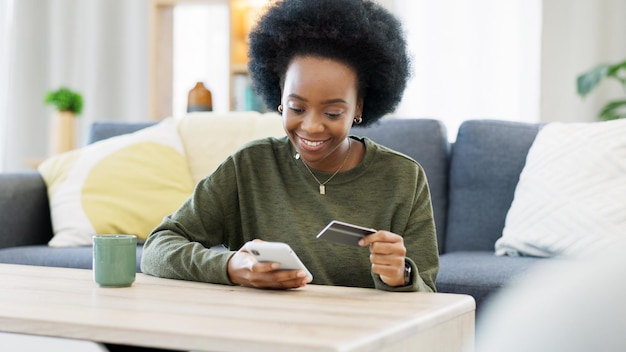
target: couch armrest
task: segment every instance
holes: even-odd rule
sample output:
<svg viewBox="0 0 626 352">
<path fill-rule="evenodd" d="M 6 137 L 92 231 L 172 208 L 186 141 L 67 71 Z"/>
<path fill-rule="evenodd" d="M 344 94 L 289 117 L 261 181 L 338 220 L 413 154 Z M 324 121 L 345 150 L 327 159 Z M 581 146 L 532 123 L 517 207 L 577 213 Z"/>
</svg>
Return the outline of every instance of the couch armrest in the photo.
<svg viewBox="0 0 626 352">
<path fill-rule="evenodd" d="M 47 190 L 46 186 L 39 173 L 33 171 L 22 173 L 0 173 L 0 248 L 38 244 L 45 244 L 52 238 L 52 230 Z"/>
</svg>

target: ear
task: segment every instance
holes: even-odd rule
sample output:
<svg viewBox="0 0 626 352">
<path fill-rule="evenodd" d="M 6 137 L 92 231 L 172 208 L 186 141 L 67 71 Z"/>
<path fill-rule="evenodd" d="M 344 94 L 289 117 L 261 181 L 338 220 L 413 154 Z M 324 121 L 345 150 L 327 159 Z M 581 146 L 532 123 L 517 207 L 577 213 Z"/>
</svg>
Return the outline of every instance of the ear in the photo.
<svg viewBox="0 0 626 352">
<path fill-rule="evenodd" d="M 364 101 L 363 98 L 359 98 L 357 102 L 355 113 L 355 116 L 362 116 L 363 108 Z"/>
</svg>

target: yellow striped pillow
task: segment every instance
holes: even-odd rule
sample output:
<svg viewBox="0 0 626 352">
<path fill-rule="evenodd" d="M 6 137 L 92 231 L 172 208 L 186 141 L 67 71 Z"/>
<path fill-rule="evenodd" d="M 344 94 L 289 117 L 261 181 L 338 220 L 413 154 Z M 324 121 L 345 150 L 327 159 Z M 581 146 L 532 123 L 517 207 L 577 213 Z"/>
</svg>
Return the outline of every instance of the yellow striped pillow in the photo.
<svg viewBox="0 0 626 352">
<path fill-rule="evenodd" d="M 54 236 L 48 245 L 55 247 L 90 245 L 94 234 L 133 234 L 144 241 L 154 227 L 160 223 L 163 217 L 175 211 L 193 191 L 193 185 L 175 120 L 168 118 L 157 124 L 134 133 L 110 138 L 46 160 L 38 169 L 48 188 Z"/>
</svg>

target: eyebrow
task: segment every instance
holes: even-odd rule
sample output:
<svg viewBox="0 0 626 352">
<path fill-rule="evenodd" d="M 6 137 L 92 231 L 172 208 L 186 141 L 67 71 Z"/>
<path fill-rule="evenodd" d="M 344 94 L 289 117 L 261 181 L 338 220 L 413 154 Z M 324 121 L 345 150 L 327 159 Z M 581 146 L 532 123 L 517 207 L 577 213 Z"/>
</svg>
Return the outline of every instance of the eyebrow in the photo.
<svg viewBox="0 0 626 352">
<path fill-rule="evenodd" d="M 330 99 L 323 101 L 322 100 L 322 104 L 326 104 L 341 103 L 347 104 L 349 103 L 345 100 L 340 98 L 336 98 L 334 99 Z M 296 94 L 292 93 L 293 94 L 289 94 L 288 97 L 297 98 L 295 99 L 301 100 L 306 102 L 309 101 L 305 98 Z"/>
</svg>

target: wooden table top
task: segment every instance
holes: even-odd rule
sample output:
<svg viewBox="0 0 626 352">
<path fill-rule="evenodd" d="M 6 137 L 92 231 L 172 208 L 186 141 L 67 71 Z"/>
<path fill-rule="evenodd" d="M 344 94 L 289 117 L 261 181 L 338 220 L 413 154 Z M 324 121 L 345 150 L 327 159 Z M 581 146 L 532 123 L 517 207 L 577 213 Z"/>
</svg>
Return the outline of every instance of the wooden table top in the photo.
<svg viewBox="0 0 626 352">
<path fill-rule="evenodd" d="M 396 293 L 370 289 L 312 285 L 289 291 L 266 290 L 157 278 L 139 273 L 134 284 L 127 288 L 100 288 L 93 281 L 91 270 L 0 264 L 0 331 L 83 339 L 101 342 L 191 350 L 320 351 L 359 351 L 383 349 L 387 344 L 397 341 L 464 314 L 473 313 L 476 304 L 470 296 L 438 293 Z"/>
</svg>

